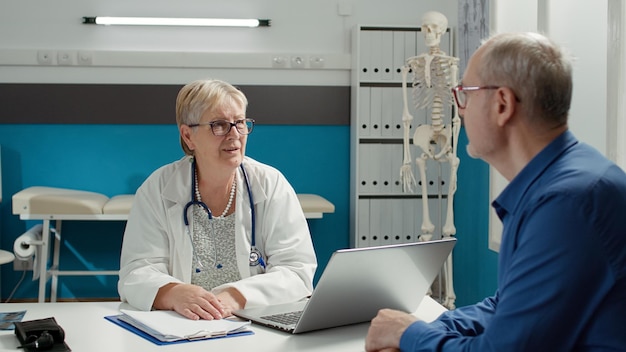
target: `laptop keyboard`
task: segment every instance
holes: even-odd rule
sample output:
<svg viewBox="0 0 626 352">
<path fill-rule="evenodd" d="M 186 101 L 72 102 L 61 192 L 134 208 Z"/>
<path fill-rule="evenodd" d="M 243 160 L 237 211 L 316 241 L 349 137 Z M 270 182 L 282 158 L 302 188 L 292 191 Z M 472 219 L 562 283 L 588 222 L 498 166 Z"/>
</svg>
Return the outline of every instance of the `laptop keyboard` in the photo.
<svg viewBox="0 0 626 352">
<path fill-rule="evenodd" d="M 302 313 L 302 311 L 296 311 L 294 312 L 290 312 L 264 316 L 262 318 L 270 321 L 278 323 L 287 325 L 291 325 L 295 324 L 299 320 Z"/>
</svg>

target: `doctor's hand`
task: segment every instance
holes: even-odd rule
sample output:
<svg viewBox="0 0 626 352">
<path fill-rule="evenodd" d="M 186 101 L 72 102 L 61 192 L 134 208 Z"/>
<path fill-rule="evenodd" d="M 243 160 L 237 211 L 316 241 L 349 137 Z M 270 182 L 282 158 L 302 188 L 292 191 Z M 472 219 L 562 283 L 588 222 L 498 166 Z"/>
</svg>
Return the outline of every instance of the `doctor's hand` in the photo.
<svg viewBox="0 0 626 352">
<path fill-rule="evenodd" d="M 153 304 L 154 309 L 173 310 L 185 317 L 193 320 L 197 320 L 201 319 L 208 320 L 220 319 L 226 316 L 227 312 L 224 306 L 218 297 L 212 293 L 197 285 L 178 283 L 170 283 L 159 288 Z"/>
<path fill-rule="evenodd" d="M 227 317 L 232 315 L 233 311 L 244 308 L 247 301 L 237 288 L 229 287 L 216 294 L 224 309 L 223 312 L 223 316 Z"/>
<path fill-rule="evenodd" d="M 414 316 L 400 311 L 388 309 L 382 309 L 372 321 L 366 337 L 365 349 L 369 352 L 378 351 L 390 351 L 399 350 L 399 345 L 401 337 L 404 332 L 411 324 L 418 319 Z"/>
</svg>

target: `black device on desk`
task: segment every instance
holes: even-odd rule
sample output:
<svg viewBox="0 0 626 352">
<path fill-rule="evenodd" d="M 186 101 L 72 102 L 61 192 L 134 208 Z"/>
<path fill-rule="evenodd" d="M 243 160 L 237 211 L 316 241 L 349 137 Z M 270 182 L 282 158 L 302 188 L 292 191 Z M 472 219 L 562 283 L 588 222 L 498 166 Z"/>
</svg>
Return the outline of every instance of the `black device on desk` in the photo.
<svg viewBox="0 0 626 352">
<path fill-rule="evenodd" d="M 64 352 L 71 350 L 64 341 L 65 335 L 64 331 L 61 326 L 57 323 L 54 317 L 18 322 L 14 323 L 15 327 L 15 334 L 20 343 L 19 348 L 23 348 L 26 352 L 39 351 Z"/>
</svg>

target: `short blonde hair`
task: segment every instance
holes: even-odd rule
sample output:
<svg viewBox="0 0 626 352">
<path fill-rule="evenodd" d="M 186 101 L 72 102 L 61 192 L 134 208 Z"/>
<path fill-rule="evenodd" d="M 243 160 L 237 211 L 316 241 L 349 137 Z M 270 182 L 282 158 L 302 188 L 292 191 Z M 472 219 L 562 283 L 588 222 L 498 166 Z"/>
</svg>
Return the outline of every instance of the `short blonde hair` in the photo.
<svg viewBox="0 0 626 352">
<path fill-rule="evenodd" d="M 212 111 L 217 109 L 226 104 L 230 104 L 235 103 L 246 109 L 248 102 L 244 94 L 238 89 L 229 83 L 220 80 L 210 79 L 205 80 L 196 80 L 184 86 L 179 92 L 176 101 L 176 121 L 180 131 L 180 125 L 190 125 L 199 123 L 202 116 L 207 110 Z M 193 151 L 189 149 L 181 136 L 180 141 L 183 151 L 188 155 L 193 155 Z"/>
</svg>

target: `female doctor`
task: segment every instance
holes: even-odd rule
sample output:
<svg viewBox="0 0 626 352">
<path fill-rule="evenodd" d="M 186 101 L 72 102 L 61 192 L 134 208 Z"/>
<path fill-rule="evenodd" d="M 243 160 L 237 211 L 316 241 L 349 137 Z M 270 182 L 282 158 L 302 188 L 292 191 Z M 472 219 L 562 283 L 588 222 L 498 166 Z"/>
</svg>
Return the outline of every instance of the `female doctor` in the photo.
<svg viewBox="0 0 626 352">
<path fill-rule="evenodd" d="M 185 157 L 156 170 L 137 191 L 125 231 L 122 248 L 118 289 L 121 299 L 141 310 L 173 310 L 190 319 L 219 319 L 231 315 L 234 310 L 247 307 L 295 301 L 310 295 L 317 262 L 307 223 L 294 190 L 279 171 L 245 156 L 246 141 L 254 126 L 254 120 L 246 117 L 247 99 L 243 93 L 228 83 L 217 80 L 203 80 L 190 83 L 181 89 L 176 100 L 176 118 Z"/>
</svg>

